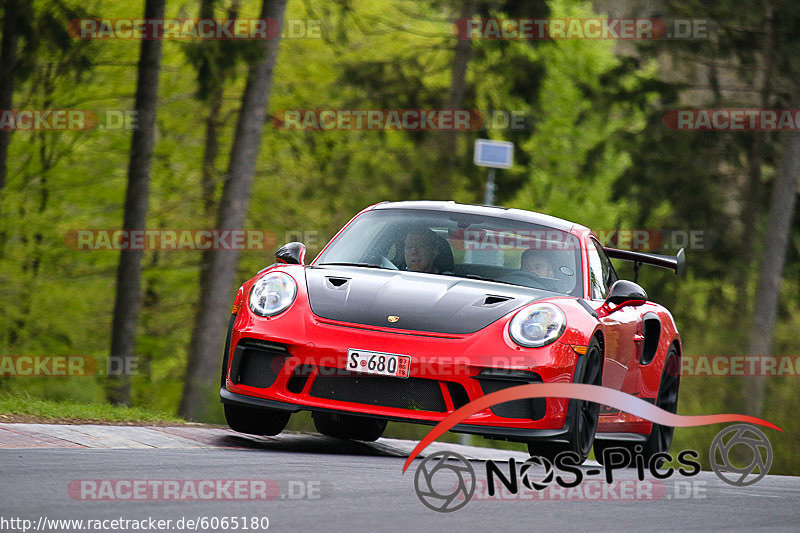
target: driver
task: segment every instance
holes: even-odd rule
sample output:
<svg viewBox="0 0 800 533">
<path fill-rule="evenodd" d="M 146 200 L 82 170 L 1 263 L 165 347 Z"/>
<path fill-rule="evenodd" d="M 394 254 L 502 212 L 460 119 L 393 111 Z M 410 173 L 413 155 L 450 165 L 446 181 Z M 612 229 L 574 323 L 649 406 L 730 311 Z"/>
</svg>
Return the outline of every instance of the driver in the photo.
<svg viewBox="0 0 800 533">
<path fill-rule="evenodd" d="M 552 264 L 548 255 L 540 253 L 534 249 L 529 249 L 522 253 L 520 270 L 532 273 L 540 277 L 550 278 L 554 278 L 555 276 Z"/>
<path fill-rule="evenodd" d="M 437 253 L 435 245 L 437 237 L 430 229 L 424 228 L 415 228 L 406 235 L 405 242 L 405 262 L 408 270 L 417 272 L 436 273 L 435 264 Z"/>
</svg>

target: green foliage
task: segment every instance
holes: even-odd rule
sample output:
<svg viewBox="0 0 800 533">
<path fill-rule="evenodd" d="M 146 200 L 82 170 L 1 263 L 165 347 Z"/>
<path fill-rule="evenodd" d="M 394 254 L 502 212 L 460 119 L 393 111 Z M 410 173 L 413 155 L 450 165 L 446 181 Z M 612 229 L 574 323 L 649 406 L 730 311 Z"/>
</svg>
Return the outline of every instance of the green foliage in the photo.
<svg viewBox="0 0 800 533">
<path fill-rule="evenodd" d="M 183 421 L 163 411 L 133 407 L 112 406 L 107 404 L 99 403 L 88 404 L 65 400 L 61 401 L 45 400 L 26 393 L 0 393 L 0 414 L 15 417 L 27 417 L 34 420 L 48 420 L 77 422 L 130 423 L 178 423 Z"/>
<path fill-rule="evenodd" d="M 598 106 L 598 95 L 603 89 L 604 78 L 622 63 L 614 54 L 614 43 L 609 41 L 577 40 L 554 40 L 540 47 L 536 51 L 545 73 L 538 96 L 536 128 L 532 136 L 521 144 L 521 148 L 530 158 L 526 171 L 527 178 L 513 200 L 512 205 L 561 217 L 598 229 L 624 227 L 631 212 L 626 200 L 612 197 L 613 184 L 631 164 L 629 148 L 620 138 L 620 133 L 642 131 L 645 113 L 640 104 L 631 104 L 622 99 L 605 106 Z M 571 3 L 554 0 L 551 4 L 552 16 L 559 18 L 588 18 L 594 14 L 588 3 Z M 640 86 L 643 79 L 655 77 L 655 68 L 648 68 L 622 73 L 616 84 Z"/>
<path fill-rule="evenodd" d="M 517 111 L 527 118 L 522 130 L 483 128 L 457 134 L 455 154 L 442 154 L 442 133 L 382 131 L 293 131 L 279 127 L 283 109 L 329 109 L 441 108 L 448 96 L 455 41 L 450 20 L 458 10 L 453 2 L 397 0 L 289 1 L 286 19 L 321 19 L 322 38 L 285 39 L 281 45 L 246 227 L 268 230 L 275 237 L 269 250 L 243 251 L 238 267 L 241 282 L 272 261 L 271 253 L 286 240 L 306 240 L 312 258 L 343 224 L 363 207 L 384 200 L 443 198 L 480 203 L 486 171 L 471 165 L 471 146 L 476 137 L 510 140 L 516 145 L 516 167 L 498 173 L 498 203 L 560 216 L 599 230 L 649 228 L 700 229 L 715 237 L 709 249 L 688 252 L 688 273 L 678 280 L 665 271 L 644 270 L 639 279 L 652 298 L 669 307 L 683 336 L 685 355 L 744 353 L 748 320 L 739 295 L 754 293 L 754 276 L 739 277 L 741 233 L 764 228 L 741 228 L 739 199 L 752 138 L 749 134 L 673 132 L 663 126 L 667 109 L 695 105 L 736 105 L 730 92 L 717 91 L 704 100 L 692 100 L 685 81 L 664 68 L 663 53 L 680 60 L 734 58 L 746 67 L 736 84 L 759 84 L 752 64 L 759 62 L 760 32 L 736 30 L 737 24 L 758 28 L 764 16 L 759 6 L 688 1 L 671 2 L 675 16 L 713 18 L 721 23 L 720 40 L 660 43 L 629 56 L 619 53 L 617 42 L 596 40 L 514 41 L 473 40 L 463 106 L 489 117 L 493 111 Z M 108 355 L 118 251 L 81 251 L 70 248 L 69 231 L 121 227 L 131 132 L 100 127 L 85 132 L 14 132 L 10 151 L 8 184 L 0 193 L 0 354 Z M 214 227 L 203 205 L 201 169 L 211 79 L 197 73 L 224 74 L 216 176 L 224 175 L 246 74 L 247 44 L 164 42 L 156 143 L 151 174 L 149 229 L 197 229 Z M 140 43 L 133 40 L 85 41 L 64 38 L 65 20 L 94 13 L 108 19 L 140 16 L 140 4 L 35 0 L 22 32 L 24 60 L 18 75 L 14 107 L 91 109 L 106 126 L 110 115 L 132 110 Z M 143 300 L 137 342 L 139 373 L 133 380 L 133 406 L 174 413 L 181 393 L 190 330 L 197 301 L 201 253 L 189 251 L 146 251 L 143 263 Z M 52 380 L 0 378 L 0 412 L 42 398 L 59 402 L 51 409 L 63 409 L 68 400 L 91 409 L 101 409 L 104 383 L 100 377 Z M 798 427 L 791 407 L 799 400 L 794 378 L 769 381 L 764 416 L 787 430 L 785 435 L 769 434 L 775 447 L 775 472 L 800 474 L 800 462 L 793 455 Z M 679 410 L 683 415 L 742 411 L 741 378 L 684 378 Z M 775 353 L 794 353 L 800 317 L 800 246 L 796 241 L 789 252 L 775 339 Z M 480 16 L 584 18 L 596 16 L 589 1 L 479 2 Z M 777 24 L 786 41 L 778 63 L 781 84 L 789 70 L 797 8 L 787 4 Z M 675 447 L 706 450 L 718 427 L 677 430 Z M 774 176 L 780 139 L 769 137 L 761 176 L 765 191 Z M 197 17 L 199 2 L 167 3 L 167 17 Z M 392 423 L 386 435 L 419 439 L 430 428 Z M 259 1 L 243 0 L 238 16 L 257 18 Z M 309 416 L 294 417 L 291 428 L 313 430 Z M 757 223 L 764 219 L 766 195 L 761 191 Z M 217 2 L 215 16 L 223 17 L 231 2 Z M 508 444 L 473 437 L 471 442 L 496 446 Z M 776 90 L 776 106 L 784 102 L 787 94 Z M 219 176 L 215 184 L 217 199 L 223 184 Z"/>
</svg>

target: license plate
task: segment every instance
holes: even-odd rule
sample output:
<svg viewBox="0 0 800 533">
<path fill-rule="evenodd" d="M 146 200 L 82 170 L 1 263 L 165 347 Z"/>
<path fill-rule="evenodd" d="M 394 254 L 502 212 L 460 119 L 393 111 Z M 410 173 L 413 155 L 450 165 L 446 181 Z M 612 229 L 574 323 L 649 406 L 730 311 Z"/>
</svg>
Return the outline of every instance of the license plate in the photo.
<svg viewBox="0 0 800 533">
<path fill-rule="evenodd" d="M 348 349 L 347 370 L 355 372 L 404 378 L 409 378 L 410 356 L 399 355 L 355 349 Z"/>
</svg>

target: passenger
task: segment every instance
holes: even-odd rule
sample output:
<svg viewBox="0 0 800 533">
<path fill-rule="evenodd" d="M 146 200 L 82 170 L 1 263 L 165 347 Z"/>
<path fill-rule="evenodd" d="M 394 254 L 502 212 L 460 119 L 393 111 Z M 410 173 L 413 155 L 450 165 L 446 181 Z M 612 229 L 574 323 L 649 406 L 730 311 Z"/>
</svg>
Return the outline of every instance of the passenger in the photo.
<svg viewBox="0 0 800 533">
<path fill-rule="evenodd" d="M 540 277 L 550 278 L 554 278 L 555 276 L 554 270 L 548 255 L 534 249 L 529 249 L 522 254 L 520 270 L 532 273 Z"/>
</svg>

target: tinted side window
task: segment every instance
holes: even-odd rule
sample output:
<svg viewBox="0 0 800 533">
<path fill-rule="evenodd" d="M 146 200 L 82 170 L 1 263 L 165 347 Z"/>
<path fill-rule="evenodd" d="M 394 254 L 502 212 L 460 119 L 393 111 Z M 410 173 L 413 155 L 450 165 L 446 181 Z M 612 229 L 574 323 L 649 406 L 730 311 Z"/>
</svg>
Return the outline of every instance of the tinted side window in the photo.
<svg viewBox="0 0 800 533">
<path fill-rule="evenodd" d="M 588 245 L 588 252 L 590 273 L 591 295 L 592 299 L 605 299 L 611 286 L 618 278 L 612 264 L 599 243 L 593 239 L 590 239 Z"/>
<path fill-rule="evenodd" d="M 618 280 L 618 277 L 612 263 L 602 247 L 598 245 L 598 252 L 600 256 L 606 288 L 606 292 L 604 293 L 604 297 L 607 296 L 608 292 L 613 284 Z"/>
</svg>

